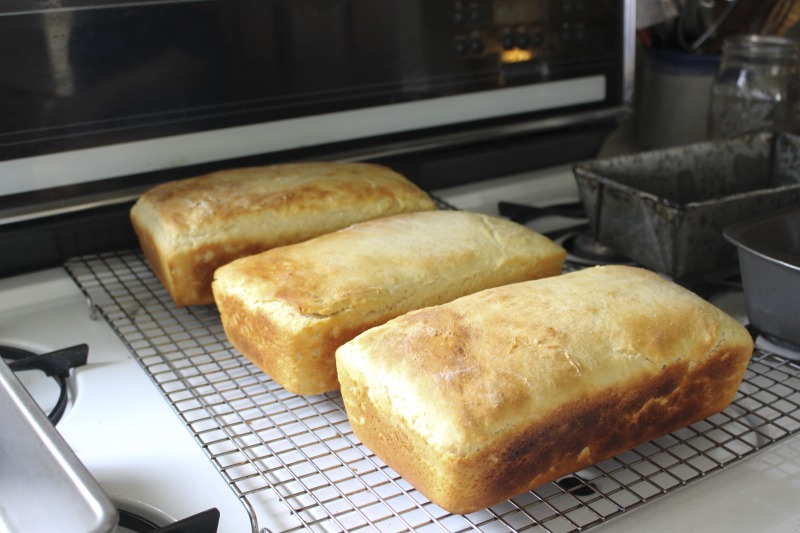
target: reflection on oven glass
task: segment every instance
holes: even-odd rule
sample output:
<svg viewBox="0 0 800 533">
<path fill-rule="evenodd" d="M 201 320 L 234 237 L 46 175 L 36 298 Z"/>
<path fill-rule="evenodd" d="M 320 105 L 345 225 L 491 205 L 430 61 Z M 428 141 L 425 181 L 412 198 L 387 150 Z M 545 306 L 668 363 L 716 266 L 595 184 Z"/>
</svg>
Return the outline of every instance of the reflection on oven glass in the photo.
<svg viewBox="0 0 800 533">
<path fill-rule="evenodd" d="M 496 25 L 513 25 L 533 22 L 542 17 L 543 2 L 529 2 L 517 0 L 495 0 L 493 3 L 493 20 Z"/>
</svg>

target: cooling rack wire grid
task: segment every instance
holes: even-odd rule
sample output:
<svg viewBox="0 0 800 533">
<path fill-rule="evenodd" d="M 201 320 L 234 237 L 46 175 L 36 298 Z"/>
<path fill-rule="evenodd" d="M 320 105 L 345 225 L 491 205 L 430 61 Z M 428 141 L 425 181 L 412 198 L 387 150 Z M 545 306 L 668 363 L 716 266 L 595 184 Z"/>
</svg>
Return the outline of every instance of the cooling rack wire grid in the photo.
<svg viewBox="0 0 800 533">
<path fill-rule="evenodd" d="M 177 309 L 138 250 L 89 255 L 70 260 L 65 267 L 98 311 L 114 328 L 250 514 L 257 532 L 265 498 L 278 496 L 294 526 L 289 530 L 342 531 L 374 530 L 389 531 L 583 531 L 604 523 L 731 465 L 800 431 L 800 364 L 757 349 L 734 403 L 721 413 L 609 459 L 556 483 L 548 484 L 493 507 L 467 515 L 452 515 L 430 502 L 359 442 L 352 432 L 339 393 L 302 397 L 286 392 L 228 344 L 214 306 Z"/>
</svg>

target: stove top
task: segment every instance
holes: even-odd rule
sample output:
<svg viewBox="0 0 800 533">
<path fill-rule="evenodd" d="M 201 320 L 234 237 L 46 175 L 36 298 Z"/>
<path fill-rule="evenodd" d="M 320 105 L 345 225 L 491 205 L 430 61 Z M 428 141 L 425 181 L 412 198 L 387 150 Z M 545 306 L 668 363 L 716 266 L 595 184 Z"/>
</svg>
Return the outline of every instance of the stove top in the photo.
<svg viewBox="0 0 800 533">
<path fill-rule="evenodd" d="M 177 420 L 167 404 L 105 320 L 95 314 L 93 319 L 86 297 L 63 269 L 58 268 L 0 280 L 0 344 L 39 354 L 70 346 L 85 344 L 87 349 L 87 363 L 72 370 L 69 388 L 69 407 L 57 425 L 57 430 L 110 499 L 119 509 L 141 515 L 160 527 L 211 508 L 221 511 L 220 531 L 248 531 L 251 526 L 246 511 L 209 462 L 190 434 Z M 51 402 L 52 391 L 42 401 Z M 33 484 L 42 482 L 31 478 Z"/>
<path fill-rule="evenodd" d="M 585 493 L 566 483 L 549 484 L 498 506 L 467 516 L 451 516 L 429 502 L 361 445 L 351 431 L 338 393 L 306 398 L 287 393 L 229 347 L 214 307 L 176 309 L 137 251 L 125 251 L 75 258 L 66 267 L 0 281 L 0 343 L 40 352 L 85 342 L 89 347 L 87 364 L 74 369 L 74 398 L 57 429 L 114 502 L 172 521 L 216 506 L 220 511 L 220 532 L 315 529 L 446 530 L 452 531 L 538 528 L 559 531 L 611 528 L 615 531 L 718 529 L 783 531 L 798 527 L 800 515 L 795 502 L 800 485 L 800 365 L 766 351 L 757 351 L 735 404 L 718 415 L 577 473 L 578 485 L 592 487 Z M 436 192 L 454 206 L 490 213 L 504 197 L 537 203 L 555 203 L 575 198 L 564 175 L 534 174 Z M 737 295 L 723 291 L 716 302 L 736 317 Z M 564 224 L 564 220 L 538 220 L 534 229 L 545 232 Z M 538 180 L 535 192 L 530 191 L 530 179 Z"/>
</svg>

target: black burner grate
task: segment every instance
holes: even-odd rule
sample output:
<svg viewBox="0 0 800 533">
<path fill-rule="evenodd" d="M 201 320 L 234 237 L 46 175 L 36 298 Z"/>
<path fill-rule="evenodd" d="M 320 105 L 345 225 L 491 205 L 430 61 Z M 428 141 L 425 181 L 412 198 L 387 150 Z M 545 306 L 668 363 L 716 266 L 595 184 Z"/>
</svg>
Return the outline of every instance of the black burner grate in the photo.
<svg viewBox="0 0 800 533">
<path fill-rule="evenodd" d="M 249 510 L 256 525 L 264 515 L 264 502 L 275 493 L 285 505 L 287 518 L 296 522 L 296 529 L 409 531 L 532 530 L 557 532 L 583 530 L 608 521 L 729 466 L 800 431 L 800 364 L 757 350 L 734 403 L 723 412 L 580 472 L 572 483 L 551 483 L 486 510 L 462 516 L 449 514 L 425 498 L 362 445 L 352 433 L 338 392 L 314 397 L 300 397 L 283 390 L 229 345 L 214 306 L 177 309 L 138 252 L 122 252 L 76 258 L 65 267 L 125 342 L 218 470 Z"/>
<path fill-rule="evenodd" d="M 58 424 L 66 411 L 69 401 L 68 380 L 71 374 L 71 370 L 88 362 L 88 345 L 81 344 L 45 353 L 39 354 L 11 346 L 0 346 L 0 357 L 7 361 L 10 369 L 15 372 L 33 371 L 42 373 L 42 376 L 53 379 L 59 395 L 47 414 L 48 420 L 54 425 Z"/>
</svg>

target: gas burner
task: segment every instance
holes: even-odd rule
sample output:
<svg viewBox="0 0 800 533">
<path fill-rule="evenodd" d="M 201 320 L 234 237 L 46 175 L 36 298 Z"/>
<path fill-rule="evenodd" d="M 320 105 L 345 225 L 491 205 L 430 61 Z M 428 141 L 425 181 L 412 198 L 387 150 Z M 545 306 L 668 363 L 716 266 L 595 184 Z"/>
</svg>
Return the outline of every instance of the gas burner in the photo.
<svg viewBox="0 0 800 533">
<path fill-rule="evenodd" d="M 574 265 L 585 266 L 591 266 L 613 264 L 619 264 L 634 265 L 635 263 L 615 251 L 611 248 L 593 239 L 588 233 L 588 225 L 581 225 L 544 234 L 567 251 L 566 261 Z"/>
<path fill-rule="evenodd" d="M 785 358 L 793 361 L 800 362 L 800 346 L 763 332 L 751 324 L 747 324 L 747 328 L 754 340 L 756 348 L 779 355 Z"/>
<path fill-rule="evenodd" d="M 88 344 L 78 345 L 41 354 L 37 354 L 30 351 L 10 346 L 0 345 L 0 355 L 6 362 L 40 407 L 48 414 L 48 418 L 54 426 L 58 423 L 66 411 L 68 404 L 68 390 L 67 381 L 70 376 L 71 369 L 85 365 L 88 359 Z"/>
<path fill-rule="evenodd" d="M 630 260 L 619 254 L 609 247 L 593 239 L 588 233 L 589 227 L 586 221 L 586 212 L 581 202 L 569 202 L 545 206 L 538 206 L 505 202 L 498 202 L 498 213 L 520 224 L 526 224 L 543 217 L 561 217 L 580 220 L 579 224 L 545 233 L 549 237 L 566 249 L 568 253 L 567 261 L 580 265 L 589 266 L 607 264 L 630 264 Z"/>
<path fill-rule="evenodd" d="M 611 248 L 597 241 L 588 235 L 582 232 L 571 232 L 556 241 L 567 250 L 568 255 L 567 260 L 578 264 L 591 266 L 595 265 L 616 264 L 633 264 L 629 259 L 619 254 Z"/>
</svg>

